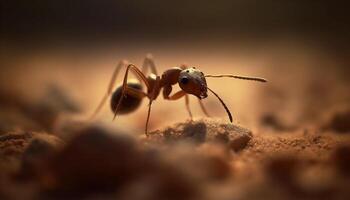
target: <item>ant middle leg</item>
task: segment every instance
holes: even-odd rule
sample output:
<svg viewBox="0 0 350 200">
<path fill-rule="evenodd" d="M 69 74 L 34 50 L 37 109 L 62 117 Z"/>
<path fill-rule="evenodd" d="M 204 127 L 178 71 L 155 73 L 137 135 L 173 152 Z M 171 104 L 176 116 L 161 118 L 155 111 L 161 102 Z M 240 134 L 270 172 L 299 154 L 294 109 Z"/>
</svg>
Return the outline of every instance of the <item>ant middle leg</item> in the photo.
<svg viewBox="0 0 350 200">
<path fill-rule="evenodd" d="M 156 97 L 157 96 L 156 91 L 160 85 L 160 78 L 161 77 L 157 76 L 155 86 L 153 88 L 152 92 L 150 94 L 149 99 L 150 99 L 149 101 L 147 117 L 145 127 L 145 134 L 148 138 L 148 127 L 150 116 L 152 103 L 153 101 Z"/>
</svg>

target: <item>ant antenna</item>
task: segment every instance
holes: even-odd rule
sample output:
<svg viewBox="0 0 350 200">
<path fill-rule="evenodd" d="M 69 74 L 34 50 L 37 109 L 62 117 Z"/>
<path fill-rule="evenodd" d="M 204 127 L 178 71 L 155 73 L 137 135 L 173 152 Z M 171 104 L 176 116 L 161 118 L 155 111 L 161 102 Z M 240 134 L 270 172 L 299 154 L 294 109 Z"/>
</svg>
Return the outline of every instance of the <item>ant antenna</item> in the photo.
<svg viewBox="0 0 350 200">
<path fill-rule="evenodd" d="M 240 76 L 228 74 L 223 74 L 221 75 L 205 75 L 205 77 L 210 77 L 217 78 L 226 77 L 239 79 L 246 80 L 254 81 L 263 82 L 267 82 L 267 80 L 263 78 L 256 77 L 252 77 Z"/>
<path fill-rule="evenodd" d="M 230 122 L 232 123 L 233 119 L 232 120 L 232 116 L 229 110 L 223 101 L 218 95 L 218 93 L 217 95 L 214 91 L 207 87 L 207 89 L 215 95 L 219 100 L 225 109 L 229 117 Z"/>
</svg>

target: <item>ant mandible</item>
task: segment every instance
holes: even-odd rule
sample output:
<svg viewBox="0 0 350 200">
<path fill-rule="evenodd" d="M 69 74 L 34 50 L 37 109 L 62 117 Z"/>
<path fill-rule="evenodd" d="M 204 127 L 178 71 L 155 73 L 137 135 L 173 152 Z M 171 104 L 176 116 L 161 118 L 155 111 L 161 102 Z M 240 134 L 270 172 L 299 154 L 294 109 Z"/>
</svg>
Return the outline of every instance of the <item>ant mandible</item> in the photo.
<svg viewBox="0 0 350 200">
<path fill-rule="evenodd" d="M 141 70 L 133 64 L 129 63 L 125 60 L 120 61 L 116 66 L 108 87 L 107 92 L 91 117 L 92 119 L 101 109 L 110 95 L 112 94 L 111 103 L 111 108 L 114 114 L 113 121 L 118 114 L 124 114 L 129 113 L 137 109 L 141 103 L 142 99 L 146 96 L 149 100 L 148 111 L 145 129 L 146 136 L 148 136 L 148 124 L 150 116 L 152 102 L 158 97 L 161 89 L 163 88 L 163 98 L 167 100 L 177 100 L 183 97 L 185 97 L 186 108 L 192 121 L 192 114 L 189 105 L 189 94 L 193 95 L 197 97 L 201 108 L 204 114 L 209 117 L 208 113 L 201 101 L 208 96 L 207 92 L 208 90 L 216 96 L 223 106 L 228 115 L 230 122 L 232 122 L 232 115 L 228 108 L 218 94 L 216 93 L 207 86 L 206 77 L 212 77 L 217 78 L 224 77 L 263 82 L 267 82 L 267 80 L 262 78 L 241 76 L 228 74 L 216 75 L 204 75 L 204 73 L 194 67 L 189 67 L 184 64 L 179 67 L 174 67 L 165 71 L 161 76 L 158 75 L 155 63 L 151 55 L 149 53 L 144 60 Z M 126 70 L 123 81 L 123 84 L 116 89 L 112 95 L 113 88 L 115 84 L 117 76 L 122 68 L 126 66 Z M 171 95 L 173 85 L 179 84 L 181 90 Z M 134 79 L 128 80 L 129 70 L 137 77 L 138 81 Z M 141 83 L 142 81 L 147 88 L 147 92 L 144 92 Z M 151 72 L 146 76 L 147 71 L 150 67 Z"/>
</svg>

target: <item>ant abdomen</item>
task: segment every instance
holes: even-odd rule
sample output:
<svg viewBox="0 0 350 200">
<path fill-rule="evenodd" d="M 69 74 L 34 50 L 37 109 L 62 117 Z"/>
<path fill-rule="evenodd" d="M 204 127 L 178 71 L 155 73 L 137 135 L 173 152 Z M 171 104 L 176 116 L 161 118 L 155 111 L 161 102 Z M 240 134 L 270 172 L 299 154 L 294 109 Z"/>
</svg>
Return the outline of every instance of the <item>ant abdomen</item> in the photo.
<svg viewBox="0 0 350 200">
<path fill-rule="evenodd" d="M 131 112 L 135 110 L 141 105 L 142 99 L 131 95 L 129 94 L 125 94 L 125 97 L 124 97 L 118 110 L 118 114 L 126 114 Z M 111 107 L 113 114 L 115 111 L 117 106 L 120 99 L 122 90 L 122 86 L 119 86 L 114 92 L 111 99 Z M 142 86 L 140 83 L 130 82 L 126 84 L 130 87 L 142 91 Z"/>
</svg>

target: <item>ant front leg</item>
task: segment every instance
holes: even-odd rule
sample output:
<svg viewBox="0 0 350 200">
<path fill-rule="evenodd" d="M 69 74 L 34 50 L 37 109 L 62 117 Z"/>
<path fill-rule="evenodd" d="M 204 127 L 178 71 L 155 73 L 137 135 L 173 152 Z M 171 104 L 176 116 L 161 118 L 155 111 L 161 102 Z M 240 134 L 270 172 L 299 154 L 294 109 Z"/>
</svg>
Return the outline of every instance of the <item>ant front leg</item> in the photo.
<svg viewBox="0 0 350 200">
<path fill-rule="evenodd" d="M 206 116 L 206 117 L 210 118 L 210 116 L 207 111 L 202 101 L 200 101 L 202 100 L 198 98 L 198 101 L 200 105 L 200 107 L 203 112 Z"/>
<path fill-rule="evenodd" d="M 186 108 L 190 116 L 190 120 L 193 121 L 193 117 L 192 113 L 190 109 L 189 102 L 189 95 L 187 94 L 186 93 L 185 98 Z"/>
<path fill-rule="evenodd" d="M 192 121 L 193 120 L 193 116 L 190 108 L 189 101 L 189 97 L 187 93 L 182 90 L 179 91 L 175 93 L 171 96 L 168 95 L 171 93 L 172 87 L 170 86 L 168 87 L 164 87 L 163 94 L 164 98 L 168 100 L 177 100 L 183 97 L 184 95 L 185 97 L 186 108 L 190 116 L 190 120 Z"/>
</svg>

